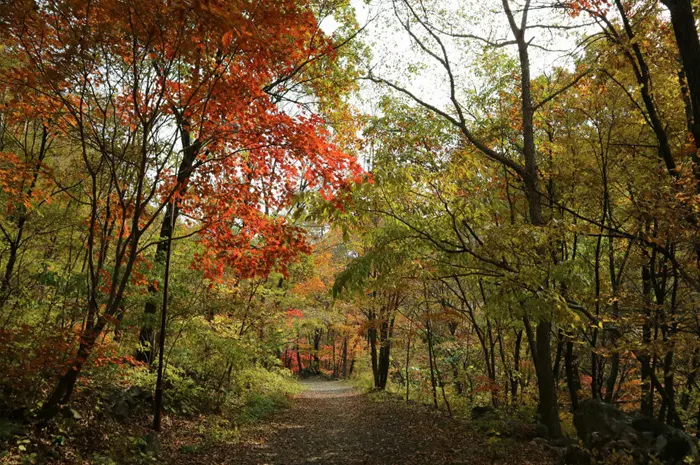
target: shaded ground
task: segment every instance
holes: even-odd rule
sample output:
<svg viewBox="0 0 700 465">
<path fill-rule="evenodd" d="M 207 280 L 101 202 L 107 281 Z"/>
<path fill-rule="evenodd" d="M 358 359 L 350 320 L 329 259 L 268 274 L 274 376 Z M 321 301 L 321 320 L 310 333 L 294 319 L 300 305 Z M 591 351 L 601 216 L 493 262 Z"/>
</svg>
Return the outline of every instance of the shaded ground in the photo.
<svg viewBox="0 0 700 465">
<path fill-rule="evenodd" d="M 421 406 L 409 405 L 399 401 L 378 402 L 341 382 L 319 381 L 305 381 L 305 391 L 295 399 L 292 407 L 280 413 L 264 424 L 245 432 L 238 444 L 225 448 L 218 448 L 186 458 L 178 456 L 177 463 L 261 465 L 290 465 L 313 464 L 329 465 L 456 464 L 506 463 L 511 464 L 540 464 L 553 463 L 552 459 L 538 447 L 529 443 L 488 439 L 483 432 L 475 431 L 462 422 L 455 421 Z"/>
</svg>

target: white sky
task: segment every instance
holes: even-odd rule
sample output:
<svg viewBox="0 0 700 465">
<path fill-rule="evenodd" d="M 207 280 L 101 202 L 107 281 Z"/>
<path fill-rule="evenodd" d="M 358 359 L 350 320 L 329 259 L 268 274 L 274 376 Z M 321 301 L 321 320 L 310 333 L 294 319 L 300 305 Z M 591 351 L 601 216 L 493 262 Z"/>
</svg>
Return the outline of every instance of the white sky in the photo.
<svg viewBox="0 0 700 465">
<path fill-rule="evenodd" d="M 367 3 L 361 0 L 352 0 L 358 23 L 364 26 L 371 17 L 370 24 L 360 37 L 372 49 L 372 63 L 368 64 L 374 75 L 389 80 L 409 89 L 421 98 L 443 109 L 449 105 L 449 89 L 447 76 L 442 66 L 420 49 L 398 22 L 393 4 L 402 5 L 401 0 L 371 0 Z M 424 4 L 431 23 L 443 30 L 450 30 L 455 33 L 470 34 L 496 41 L 512 39 L 501 0 L 411 0 L 416 9 Z M 530 58 L 533 77 L 543 73 L 550 74 L 555 67 L 572 68 L 573 59 L 567 54 L 576 47 L 576 35 L 582 31 L 549 30 L 542 28 L 536 28 L 529 31 L 527 38 L 532 40 Z M 457 39 L 442 35 L 456 78 L 456 86 L 462 93 L 460 100 L 464 101 L 469 93 L 478 92 L 496 77 L 478 73 L 474 66 L 483 52 L 483 43 L 473 39 Z M 575 21 L 563 14 L 540 8 L 546 4 L 534 1 L 529 16 L 528 25 L 571 25 Z M 370 114 L 375 114 L 373 105 L 378 95 L 388 93 L 388 89 L 367 83 L 361 92 L 362 108 Z M 330 34 L 338 25 L 331 17 L 322 22 L 323 29 Z M 512 45 L 498 49 L 514 58 L 518 50 Z M 519 2 L 511 0 L 511 7 L 519 19 Z M 435 42 L 428 42 L 434 50 L 438 51 Z M 545 47 L 553 50 L 545 52 L 536 47 Z M 413 29 L 418 35 L 420 26 L 416 25 Z M 584 22 L 582 17 L 576 23 Z"/>
</svg>

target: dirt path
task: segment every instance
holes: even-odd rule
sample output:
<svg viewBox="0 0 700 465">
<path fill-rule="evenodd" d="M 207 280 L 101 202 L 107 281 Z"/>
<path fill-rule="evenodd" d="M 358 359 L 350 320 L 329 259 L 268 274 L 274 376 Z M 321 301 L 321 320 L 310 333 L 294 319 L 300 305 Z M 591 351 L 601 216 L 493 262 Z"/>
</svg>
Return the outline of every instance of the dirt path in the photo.
<svg viewBox="0 0 700 465">
<path fill-rule="evenodd" d="M 303 464 L 340 465 L 362 464 L 371 465 L 518 463 L 523 464 L 542 464 L 551 462 L 538 448 L 528 443 L 490 443 L 483 433 L 476 432 L 464 424 L 450 419 L 421 406 L 411 406 L 398 401 L 378 402 L 341 382 L 319 381 L 305 381 L 303 392 L 295 399 L 292 407 L 280 413 L 269 422 L 245 433 L 241 443 L 212 461 L 195 463 L 219 463 L 247 465 L 299 465 Z"/>
</svg>

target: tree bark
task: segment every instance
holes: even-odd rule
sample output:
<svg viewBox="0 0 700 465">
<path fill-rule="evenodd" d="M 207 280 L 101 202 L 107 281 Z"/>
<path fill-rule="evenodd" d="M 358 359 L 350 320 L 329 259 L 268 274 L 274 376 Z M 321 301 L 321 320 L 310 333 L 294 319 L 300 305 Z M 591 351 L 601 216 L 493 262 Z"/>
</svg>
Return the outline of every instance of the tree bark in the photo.
<svg viewBox="0 0 700 465">
<path fill-rule="evenodd" d="M 566 344 L 565 359 L 565 370 L 572 411 L 576 410 L 578 406 L 578 391 L 580 388 L 580 381 L 577 366 L 575 362 L 573 350 L 573 343 L 570 337 Z"/>
<path fill-rule="evenodd" d="M 154 316 L 157 311 L 156 303 L 149 298 L 144 305 L 144 321 L 139 333 L 139 339 L 140 345 L 136 352 L 135 357 L 137 361 L 149 364 L 153 362 L 155 350 L 154 343 Z M 179 130 L 181 134 L 181 142 L 183 146 L 183 156 L 178 169 L 177 182 L 180 189 L 184 192 L 187 188 L 188 181 L 195 167 L 195 162 L 202 144 L 198 141 L 191 142 L 190 133 L 182 125 Z M 155 259 L 156 263 L 164 264 L 169 246 L 168 238 L 172 237 L 173 232 L 179 212 L 176 202 L 172 202 L 167 205 L 161 226 L 158 243 L 156 247 Z M 157 293 L 157 288 L 151 284 L 149 291 L 151 298 Z"/>
<path fill-rule="evenodd" d="M 531 91 L 531 76 L 528 47 L 529 43 L 525 37 L 527 14 L 527 8 L 523 11 L 521 25 L 517 25 L 508 0 L 503 0 L 502 3 L 518 49 L 521 79 L 521 104 L 524 166 L 523 175 L 523 185 L 527 200 L 530 223 L 536 227 L 542 227 L 546 224 L 542 211 L 542 201 L 539 186 L 539 177 L 534 130 L 534 109 Z M 543 316 L 537 324 L 536 335 L 536 356 L 533 350 L 533 357 L 535 364 L 538 381 L 538 388 L 539 400 L 538 411 L 541 421 L 547 426 L 549 435 L 556 438 L 561 436 L 561 427 L 558 412 L 557 396 L 550 351 L 550 334 L 552 323 L 550 319 Z M 539 257 L 547 254 L 538 253 Z"/>
<path fill-rule="evenodd" d="M 643 288 L 642 292 L 644 299 L 645 308 L 642 310 L 645 317 L 642 329 L 642 342 L 643 346 L 640 354 L 638 357 L 641 367 L 640 373 L 641 377 L 641 415 L 648 417 L 653 417 L 653 403 L 652 382 L 653 370 L 651 364 L 651 358 L 649 353 L 651 342 L 651 331 L 650 312 L 648 307 L 651 303 L 651 274 L 648 266 L 644 266 L 642 270 L 642 284 Z"/>
<path fill-rule="evenodd" d="M 164 360 L 167 314 L 170 269 L 172 246 L 172 232 L 173 228 L 171 226 L 168 237 L 165 268 L 163 292 L 163 298 L 160 322 L 158 367 L 157 372 L 157 377 L 154 400 L 154 414 L 153 429 L 158 433 L 161 429 L 161 416 L 163 403 L 164 387 Z M 175 200 L 172 203 L 174 206 L 177 202 Z"/>
<path fill-rule="evenodd" d="M 435 374 L 434 364 L 432 334 L 430 321 L 429 317 L 426 321 L 426 335 L 428 346 L 429 364 L 430 376 L 432 392 L 433 401 L 435 409 L 439 409 L 437 394 L 437 386 Z"/>
<path fill-rule="evenodd" d="M 692 5 L 690 0 L 662 0 L 662 2 L 669 10 L 676 40 L 680 55 L 685 76 L 690 93 L 690 98 L 693 117 L 693 123 L 691 129 L 695 141 L 696 149 L 700 147 L 700 42 L 695 24 L 695 18 Z M 700 162 L 696 151 L 693 157 L 697 176 Z"/>
</svg>

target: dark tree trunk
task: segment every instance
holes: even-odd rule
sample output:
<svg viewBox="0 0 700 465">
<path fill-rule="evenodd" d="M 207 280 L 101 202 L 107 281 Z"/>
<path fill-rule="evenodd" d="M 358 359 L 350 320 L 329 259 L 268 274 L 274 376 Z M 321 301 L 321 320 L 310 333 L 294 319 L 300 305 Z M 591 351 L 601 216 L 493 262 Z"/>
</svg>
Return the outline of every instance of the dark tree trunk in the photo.
<svg viewBox="0 0 700 465">
<path fill-rule="evenodd" d="M 298 369 L 298 374 L 302 372 L 303 368 L 302 359 L 300 354 L 298 342 L 297 343 L 295 347 L 296 357 Z"/>
<path fill-rule="evenodd" d="M 348 361 L 348 343 L 347 338 L 346 336 L 343 340 L 342 359 L 342 376 L 344 379 L 348 377 L 348 365 L 347 367 Z"/>
<path fill-rule="evenodd" d="M 565 360 L 565 370 L 572 411 L 576 410 L 578 406 L 578 391 L 580 388 L 580 380 L 573 350 L 573 343 L 570 338 L 566 343 Z"/>
<path fill-rule="evenodd" d="M 316 373 L 320 373 L 320 359 L 319 357 L 320 343 L 322 335 L 322 331 L 319 327 L 314 330 L 313 343 L 313 363 L 312 368 Z"/>
<path fill-rule="evenodd" d="M 390 364 L 390 359 L 391 341 L 393 330 L 394 320 L 393 316 L 389 321 L 383 320 L 380 326 L 380 337 L 381 335 L 378 365 L 378 378 L 379 382 L 377 388 L 383 390 L 385 390 L 388 379 L 388 375 Z"/>
<path fill-rule="evenodd" d="M 516 331 L 516 338 L 514 350 L 513 371 L 513 377 L 511 381 L 511 396 L 514 406 L 517 400 L 518 384 L 521 382 L 519 374 L 520 372 L 520 356 L 522 340 L 523 330 Z"/>
<path fill-rule="evenodd" d="M 690 93 L 690 97 L 693 119 L 691 130 L 695 140 L 696 148 L 700 147 L 700 42 L 695 24 L 695 18 L 692 5 L 690 0 L 661 0 L 669 10 L 676 40 L 680 55 L 686 80 Z M 697 152 L 693 153 L 693 159 L 696 170 L 700 168 Z M 696 175 L 700 174 L 696 171 Z"/>
<path fill-rule="evenodd" d="M 695 385 L 698 372 L 700 368 L 700 347 L 695 347 L 691 360 L 691 368 L 686 377 L 686 389 L 681 397 L 680 404 L 681 408 L 686 411 L 689 409 L 691 401 L 691 394 L 695 388 Z M 700 418 L 698 418 L 699 422 Z"/>
<path fill-rule="evenodd" d="M 97 320 L 96 324 L 86 329 L 83 333 L 75 359 L 66 373 L 60 377 L 52 393 L 42 407 L 39 416 L 46 420 L 53 418 L 58 411 L 59 405 L 68 402 L 72 394 L 76 382 L 84 364 L 90 356 L 98 338 L 108 323 L 108 319 L 105 315 L 101 315 Z"/>
<path fill-rule="evenodd" d="M 552 367 L 550 341 L 551 343 L 551 322 L 547 321 L 543 321 L 539 322 L 535 330 L 533 330 L 528 318 L 525 316 L 524 320 L 531 353 L 537 376 L 539 399 L 537 412 L 539 421 L 543 423 L 547 427 L 549 436 L 556 438 L 561 436 L 561 430 L 558 413 L 558 408 L 556 390 Z"/>
<path fill-rule="evenodd" d="M 430 319 L 426 320 L 426 335 L 428 346 L 429 364 L 431 385 L 432 391 L 433 401 L 435 409 L 439 409 L 437 394 L 437 385 L 435 373 L 434 364 L 432 334 Z"/>
<path fill-rule="evenodd" d="M 376 324 L 376 320 L 371 313 L 372 317 L 370 319 L 370 326 L 367 332 L 368 337 L 370 346 L 370 350 L 371 362 L 373 374 L 374 385 L 375 389 L 380 389 L 380 380 L 378 363 L 377 342 L 377 329 L 373 326 Z"/>
<path fill-rule="evenodd" d="M 158 347 L 159 351 L 156 386 L 154 400 L 154 413 L 153 430 L 159 432 L 161 429 L 161 416 L 163 403 L 164 387 L 164 359 L 166 331 L 169 283 L 170 268 L 172 247 L 172 226 L 168 235 L 163 292 L 163 298 L 160 321 L 159 342 Z M 176 205 L 175 200 L 171 204 Z"/>
<path fill-rule="evenodd" d="M 542 422 L 547 426 L 549 435 L 556 438 L 561 436 L 561 432 L 559 419 L 556 388 L 551 363 L 550 342 L 551 322 L 547 321 L 543 321 L 538 323 L 536 331 L 537 339 L 536 345 L 537 351 L 536 371 L 538 375 L 538 388 L 540 397 L 538 408 L 538 412 Z"/>
<path fill-rule="evenodd" d="M 658 149 L 658 155 L 664 162 L 668 172 L 673 176 L 677 176 L 677 169 L 670 145 L 666 129 L 661 119 L 651 91 L 651 77 L 649 68 L 639 46 L 629 18 L 621 0 L 615 0 L 615 4 L 620 15 L 625 33 L 630 44 L 631 52 L 625 51 L 625 55 L 632 66 L 635 75 L 650 124 L 659 144 Z"/>
<path fill-rule="evenodd" d="M 157 309 L 156 302 L 152 299 L 158 291 L 156 287 L 151 285 L 148 290 L 151 297 L 144 305 L 144 321 L 139 333 L 140 346 L 135 355 L 136 360 L 144 363 L 152 364 L 155 351 L 154 326 Z M 180 189 L 185 192 L 190 177 L 195 167 L 195 162 L 201 147 L 199 140 L 192 143 L 189 133 L 186 129 L 180 128 L 181 140 L 183 147 L 183 156 L 178 170 L 177 181 Z M 170 202 L 167 206 L 161 227 L 158 244 L 156 248 L 155 259 L 156 263 L 164 264 L 169 246 L 168 238 L 172 237 L 173 231 L 179 211 L 176 202 Z"/>
<path fill-rule="evenodd" d="M 666 417 L 662 419 L 672 426 L 682 428 L 682 424 L 677 421 L 678 416 L 676 404 L 675 387 L 675 381 L 673 369 L 674 351 L 668 351 L 664 359 L 664 390 L 666 394 L 664 398 L 664 404 L 666 407 Z"/>
<path fill-rule="evenodd" d="M 643 346 L 641 352 L 638 356 L 641 367 L 641 415 L 648 417 L 653 417 L 653 403 L 652 380 L 653 371 L 651 363 L 651 358 L 649 354 L 651 343 L 651 339 L 652 333 L 651 329 L 650 312 L 646 307 L 643 311 L 645 318 L 642 329 L 642 342 Z M 644 303 L 647 308 L 651 304 L 651 275 L 648 266 L 642 268 L 642 278 Z"/>
<path fill-rule="evenodd" d="M 611 366 L 609 375 L 606 382 L 605 402 L 612 403 L 614 399 L 615 388 L 619 371 L 620 357 L 619 353 L 616 348 L 611 358 Z"/>
<path fill-rule="evenodd" d="M 412 319 L 409 322 L 409 328 L 408 332 L 406 353 L 405 366 L 406 395 L 406 401 L 409 402 L 410 388 L 410 351 L 411 347 L 412 323 Z"/>
</svg>

